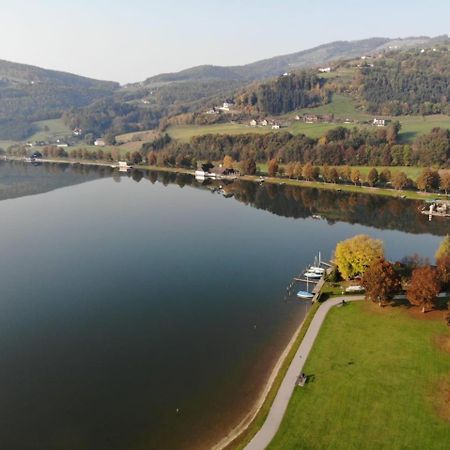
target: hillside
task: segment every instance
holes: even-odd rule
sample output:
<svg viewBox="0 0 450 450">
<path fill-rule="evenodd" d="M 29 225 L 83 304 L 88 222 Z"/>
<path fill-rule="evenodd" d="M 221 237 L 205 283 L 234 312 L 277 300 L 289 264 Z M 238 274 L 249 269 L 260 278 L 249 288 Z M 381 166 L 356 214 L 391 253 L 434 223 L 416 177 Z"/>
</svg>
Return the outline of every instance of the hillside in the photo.
<svg viewBox="0 0 450 450">
<path fill-rule="evenodd" d="M 96 80 L 63 72 L 49 70 L 27 65 L 0 60 L 0 139 L 23 139 L 34 132 L 32 122 L 57 117 L 66 109 L 85 106 L 97 99 L 110 95 L 119 87 L 119 83 Z"/>
<path fill-rule="evenodd" d="M 276 76 L 292 70 L 312 67 L 325 64 L 340 59 L 351 59 L 363 55 L 375 53 L 390 48 L 406 48 L 418 46 L 429 46 L 447 38 L 447 36 L 434 38 L 424 37 L 415 37 L 403 39 L 374 38 L 352 41 L 337 41 L 294 53 L 274 57 L 244 65 L 227 67 L 223 66 L 203 65 L 183 70 L 179 72 L 162 74 L 149 78 L 142 85 L 152 85 L 163 82 L 174 82 L 200 80 L 212 80 L 210 79 L 252 81 Z"/>
</svg>

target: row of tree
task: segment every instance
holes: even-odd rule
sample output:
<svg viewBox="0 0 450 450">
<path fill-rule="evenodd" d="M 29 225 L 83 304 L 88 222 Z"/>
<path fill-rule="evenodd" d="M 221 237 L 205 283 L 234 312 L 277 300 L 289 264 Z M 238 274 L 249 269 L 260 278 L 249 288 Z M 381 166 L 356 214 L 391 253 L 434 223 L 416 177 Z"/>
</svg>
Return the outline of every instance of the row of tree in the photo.
<svg viewBox="0 0 450 450">
<path fill-rule="evenodd" d="M 235 161 L 243 161 L 251 158 L 258 162 L 265 162 L 274 158 L 280 163 L 298 162 L 302 164 L 311 163 L 317 165 L 337 165 L 428 166 L 450 167 L 450 129 L 435 128 L 429 133 L 418 137 L 412 145 L 397 144 L 399 124 L 394 122 L 388 128 L 368 129 L 338 127 L 329 131 L 319 139 L 313 139 L 302 134 L 294 135 L 287 132 L 260 134 L 227 135 L 213 134 L 194 136 L 189 143 L 174 142 L 169 139 L 156 151 L 165 153 L 161 159 L 172 165 L 178 155 L 182 154 L 184 159 L 219 161 L 229 154 Z M 153 150 L 151 144 L 143 147 L 143 153 Z"/>
<path fill-rule="evenodd" d="M 366 298 L 377 303 L 381 306 L 393 300 L 396 295 L 406 292 L 406 296 L 411 304 L 420 306 L 424 312 L 437 304 L 439 292 L 450 290 L 450 237 L 446 235 L 436 253 L 436 265 L 432 266 L 427 260 L 416 255 L 406 258 L 400 262 L 391 263 L 384 256 L 383 244 L 381 240 L 373 239 L 366 235 L 359 235 L 338 243 L 335 252 L 335 261 L 340 275 L 345 279 L 352 279 L 359 276 L 366 293 Z"/>
</svg>

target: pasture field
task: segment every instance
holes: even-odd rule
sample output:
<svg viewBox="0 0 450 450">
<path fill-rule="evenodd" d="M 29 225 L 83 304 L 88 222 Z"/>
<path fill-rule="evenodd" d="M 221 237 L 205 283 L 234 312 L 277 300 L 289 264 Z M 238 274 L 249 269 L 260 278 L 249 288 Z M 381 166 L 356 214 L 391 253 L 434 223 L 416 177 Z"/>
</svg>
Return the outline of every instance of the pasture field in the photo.
<svg viewBox="0 0 450 450">
<path fill-rule="evenodd" d="M 450 333 L 443 320 L 443 312 L 439 311 L 423 316 L 400 306 L 383 308 L 364 302 L 333 309 L 327 316 L 304 369 L 310 380 L 304 388 L 296 387 L 280 428 L 268 449 L 315 449 L 332 448 L 337 450 L 358 449 L 443 449 L 450 440 L 450 407 L 448 395 L 450 387 Z"/>
</svg>

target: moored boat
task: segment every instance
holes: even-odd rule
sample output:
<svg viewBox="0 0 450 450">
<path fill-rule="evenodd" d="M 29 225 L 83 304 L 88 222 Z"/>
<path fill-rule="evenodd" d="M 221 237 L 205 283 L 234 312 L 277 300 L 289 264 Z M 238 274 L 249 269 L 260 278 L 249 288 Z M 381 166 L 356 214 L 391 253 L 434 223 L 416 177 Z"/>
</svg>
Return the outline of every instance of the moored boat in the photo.
<svg viewBox="0 0 450 450">
<path fill-rule="evenodd" d="M 307 299 L 312 299 L 314 295 L 311 293 L 307 291 L 305 291 L 301 290 L 296 293 L 297 297 Z"/>
</svg>

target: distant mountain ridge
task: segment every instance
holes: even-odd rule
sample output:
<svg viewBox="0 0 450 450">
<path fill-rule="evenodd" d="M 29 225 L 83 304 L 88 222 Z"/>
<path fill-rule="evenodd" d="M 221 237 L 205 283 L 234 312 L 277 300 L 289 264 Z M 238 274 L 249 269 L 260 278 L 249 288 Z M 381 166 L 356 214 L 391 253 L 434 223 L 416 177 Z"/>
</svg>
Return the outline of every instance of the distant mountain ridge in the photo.
<svg viewBox="0 0 450 450">
<path fill-rule="evenodd" d="M 377 37 L 368 39 L 352 41 L 336 41 L 298 52 L 274 57 L 239 66 L 225 66 L 203 65 L 190 68 L 177 72 L 160 74 L 147 79 L 141 84 L 150 85 L 154 83 L 211 80 L 235 80 L 250 81 L 273 77 L 292 70 L 306 68 L 329 63 L 338 59 L 349 59 L 377 52 L 391 48 L 405 48 L 423 45 L 427 47 L 434 44 L 449 39 L 446 35 L 433 38 L 427 37 L 413 37 L 401 39 L 396 39 Z"/>
</svg>

